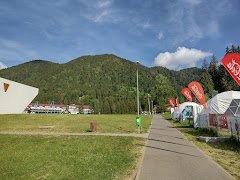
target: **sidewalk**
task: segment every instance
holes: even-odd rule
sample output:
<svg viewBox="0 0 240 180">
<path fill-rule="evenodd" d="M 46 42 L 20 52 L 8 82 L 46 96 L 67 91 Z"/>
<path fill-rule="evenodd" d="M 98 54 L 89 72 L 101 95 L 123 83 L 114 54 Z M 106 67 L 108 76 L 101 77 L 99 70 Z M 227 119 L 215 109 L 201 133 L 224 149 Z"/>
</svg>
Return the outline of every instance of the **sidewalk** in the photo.
<svg viewBox="0 0 240 180">
<path fill-rule="evenodd" d="M 145 147 L 145 151 L 142 164 L 136 178 L 138 180 L 162 180 L 160 179 L 167 180 L 208 180 L 222 180 L 235 179 L 230 175 L 222 168 L 197 148 L 182 135 L 178 130 L 174 128 L 165 120 L 161 116 L 157 115 L 154 116 L 147 144 Z"/>
</svg>

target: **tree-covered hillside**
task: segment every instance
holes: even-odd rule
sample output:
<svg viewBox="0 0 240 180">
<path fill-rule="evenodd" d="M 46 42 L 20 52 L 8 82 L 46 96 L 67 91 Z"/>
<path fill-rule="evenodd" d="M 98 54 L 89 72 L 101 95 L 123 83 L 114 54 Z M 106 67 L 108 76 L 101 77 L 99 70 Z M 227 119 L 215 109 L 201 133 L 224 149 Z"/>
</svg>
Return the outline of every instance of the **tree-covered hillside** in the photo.
<svg viewBox="0 0 240 180">
<path fill-rule="evenodd" d="M 57 103 L 70 104 L 70 103 L 81 104 L 81 105 L 86 104 L 93 106 L 96 113 L 132 113 L 136 112 L 136 73 L 137 67 L 136 63 L 120 58 L 114 55 L 107 55 L 85 56 L 81 57 L 64 64 L 59 64 L 41 60 L 35 60 L 13 67 L 8 68 L 0 71 L 0 76 L 5 78 L 39 88 L 40 89 L 39 94 L 36 98 L 40 103 L 47 103 L 51 100 L 53 100 Z M 162 67 L 149 68 L 141 65 L 139 65 L 139 82 L 141 109 L 144 110 L 148 110 L 148 103 L 147 99 L 149 93 L 155 105 L 162 106 L 167 103 L 167 98 L 172 97 L 179 97 L 181 102 L 185 99 L 183 97 L 180 93 L 182 88 L 184 87 L 193 80 L 199 80 L 202 69 L 194 68 L 178 71 L 172 71 Z M 162 87 L 171 87 L 172 89 L 164 92 L 164 98 L 159 98 L 156 96 L 162 96 L 158 89 Z M 167 85 L 162 86 L 158 84 L 164 81 Z M 164 76 L 159 77 L 159 73 Z"/>
</svg>

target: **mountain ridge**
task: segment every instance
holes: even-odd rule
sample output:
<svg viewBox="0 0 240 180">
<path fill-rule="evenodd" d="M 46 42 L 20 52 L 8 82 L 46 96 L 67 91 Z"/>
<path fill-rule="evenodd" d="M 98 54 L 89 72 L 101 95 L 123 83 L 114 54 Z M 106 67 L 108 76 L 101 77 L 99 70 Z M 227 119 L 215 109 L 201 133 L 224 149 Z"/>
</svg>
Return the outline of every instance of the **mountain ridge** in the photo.
<svg viewBox="0 0 240 180">
<path fill-rule="evenodd" d="M 0 76 L 5 78 L 39 88 L 39 94 L 35 99 L 42 103 L 48 103 L 51 99 L 58 103 L 68 104 L 72 103 L 79 104 L 87 104 L 94 107 L 95 112 L 110 113 L 132 113 L 136 112 L 136 76 L 137 64 L 128 60 L 112 54 L 102 54 L 104 55 L 87 56 L 83 56 L 74 59 L 66 63 L 60 64 L 44 60 L 34 60 L 12 67 L 6 69 L 0 70 Z M 152 92 L 155 86 L 156 78 L 159 74 L 166 76 L 172 84 L 174 90 L 178 91 L 192 80 L 197 80 L 201 71 L 199 68 L 189 68 L 191 70 L 175 71 L 162 67 L 147 67 L 139 63 L 139 84 L 141 107 L 144 111 L 148 106 L 147 95 Z M 194 74 L 190 77 L 189 72 Z M 176 93 L 180 96 L 179 92 Z"/>
</svg>

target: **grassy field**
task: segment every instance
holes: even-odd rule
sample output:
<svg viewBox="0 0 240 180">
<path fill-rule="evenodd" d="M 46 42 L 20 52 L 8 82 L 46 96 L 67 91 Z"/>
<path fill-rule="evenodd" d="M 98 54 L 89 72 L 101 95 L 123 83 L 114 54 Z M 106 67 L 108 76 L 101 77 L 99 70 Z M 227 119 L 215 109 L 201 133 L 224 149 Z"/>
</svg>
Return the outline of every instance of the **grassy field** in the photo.
<svg viewBox="0 0 240 180">
<path fill-rule="evenodd" d="M 240 156 L 240 150 L 236 142 L 237 141 L 232 140 L 228 141 L 229 142 L 215 143 L 209 143 L 199 142 L 196 138 L 199 136 L 214 136 L 216 135 L 215 131 L 205 129 L 201 129 L 187 128 L 185 129 L 183 128 L 178 129 L 191 141 L 207 154 L 225 169 L 236 178 L 240 180 L 240 160 L 239 162 Z M 168 121 L 173 125 L 177 127 L 181 127 L 181 123 L 171 120 L 170 113 L 166 113 L 162 115 L 166 120 L 170 120 Z"/>
<path fill-rule="evenodd" d="M 136 165 L 142 153 L 143 147 L 146 140 L 141 138 L 127 137 L 84 136 L 50 136 L 28 135 L 0 135 L 0 179 L 105 179 L 126 179 L 133 175 L 136 169 Z M 0 131 L 22 131 L 45 132 L 71 132 L 76 133 L 89 132 L 91 122 L 97 123 L 97 132 L 106 133 L 136 133 L 135 119 L 136 115 L 78 115 L 50 114 L 22 114 L 20 115 L 0 115 Z M 147 132 L 153 116 L 141 116 L 142 124 L 142 132 Z M 54 126 L 54 128 L 46 129 L 42 129 L 41 126 Z"/>
<path fill-rule="evenodd" d="M 134 115 L 78 115 L 56 114 L 21 114 L 19 115 L 0 115 L 0 131 L 23 131 L 46 132 L 70 132 L 77 133 L 88 132 L 90 128 L 90 123 L 94 121 L 97 125 L 97 132 L 104 133 L 135 133 L 136 131 L 135 118 L 137 117 Z M 142 134 L 147 132 L 151 122 L 152 116 L 143 115 L 141 116 L 142 124 Z M 44 129 L 40 126 L 54 126 L 54 128 L 48 129 Z"/>
<path fill-rule="evenodd" d="M 19 179 L 97 179 L 101 180 L 114 179 L 124 179 L 128 177 L 132 174 L 136 167 L 137 162 L 142 152 L 142 147 L 144 144 L 144 139 L 129 137 L 123 137 L 81 136 L 34 136 L 0 135 L 0 180 Z"/>
</svg>

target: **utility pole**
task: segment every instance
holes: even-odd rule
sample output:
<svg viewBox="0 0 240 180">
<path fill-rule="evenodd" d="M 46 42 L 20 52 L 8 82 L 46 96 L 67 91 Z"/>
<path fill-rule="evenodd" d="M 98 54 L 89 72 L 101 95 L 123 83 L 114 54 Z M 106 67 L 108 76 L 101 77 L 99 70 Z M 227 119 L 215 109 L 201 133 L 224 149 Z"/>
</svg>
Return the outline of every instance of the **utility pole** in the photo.
<svg viewBox="0 0 240 180">
<path fill-rule="evenodd" d="M 137 115 L 139 118 L 139 90 L 138 77 L 138 69 L 139 61 L 136 61 L 137 65 Z"/>
<path fill-rule="evenodd" d="M 151 101 L 152 105 L 152 115 L 153 113 L 153 100 Z"/>
<path fill-rule="evenodd" d="M 150 94 L 148 94 L 148 101 L 149 111 L 149 115 L 151 115 L 150 104 Z"/>
<path fill-rule="evenodd" d="M 141 120 L 139 114 L 140 114 L 139 111 L 139 103 L 140 105 L 139 100 L 139 91 L 138 76 L 138 69 L 139 61 L 136 61 L 137 69 L 137 111 L 136 124 L 138 132 L 139 133 L 141 133 Z"/>
</svg>

